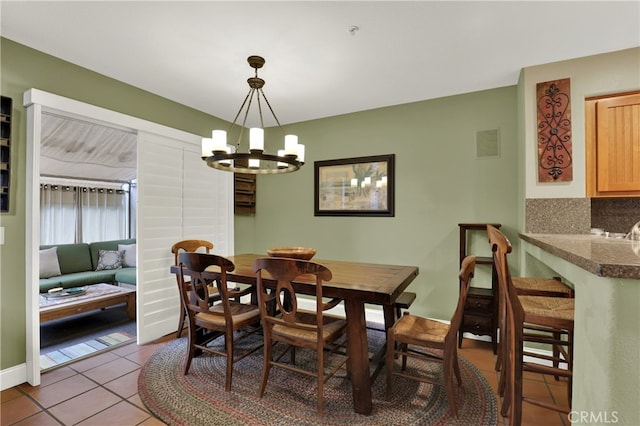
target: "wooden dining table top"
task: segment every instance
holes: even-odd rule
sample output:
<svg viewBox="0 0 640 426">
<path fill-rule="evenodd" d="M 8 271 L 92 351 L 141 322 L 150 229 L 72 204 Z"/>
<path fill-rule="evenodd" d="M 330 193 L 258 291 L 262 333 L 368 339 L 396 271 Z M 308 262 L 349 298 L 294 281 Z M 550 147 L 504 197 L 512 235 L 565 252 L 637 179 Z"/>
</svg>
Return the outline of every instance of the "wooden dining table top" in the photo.
<svg viewBox="0 0 640 426">
<path fill-rule="evenodd" d="M 351 298 L 355 297 L 366 303 L 383 305 L 393 304 L 395 300 L 418 275 L 419 269 L 415 266 L 408 266 L 320 259 L 310 260 L 325 266 L 332 272 L 332 279 L 327 281 L 323 282 L 323 294 L 328 297 Z M 256 284 L 256 274 L 253 269 L 255 259 L 268 256 L 258 254 L 240 254 L 226 257 L 235 264 L 235 269 L 227 274 L 228 281 L 250 284 Z M 303 275 L 297 279 L 296 283 L 300 286 L 315 285 L 315 278 L 311 275 L 307 281 Z M 268 283 L 270 277 L 265 273 L 263 279 Z"/>
</svg>

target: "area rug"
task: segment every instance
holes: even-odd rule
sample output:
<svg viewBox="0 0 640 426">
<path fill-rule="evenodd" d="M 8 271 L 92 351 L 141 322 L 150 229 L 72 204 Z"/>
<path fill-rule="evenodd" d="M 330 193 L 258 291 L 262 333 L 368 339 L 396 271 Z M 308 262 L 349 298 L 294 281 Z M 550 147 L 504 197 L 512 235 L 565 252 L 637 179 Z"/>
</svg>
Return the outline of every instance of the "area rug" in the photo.
<svg viewBox="0 0 640 426">
<path fill-rule="evenodd" d="M 47 370 L 62 366 L 74 361 L 85 358 L 130 342 L 134 340 L 137 336 L 122 331 L 115 332 L 79 343 L 63 348 L 49 352 L 40 355 L 40 364 L 41 370 Z"/>
<path fill-rule="evenodd" d="M 324 391 L 324 417 L 317 417 L 315 379 L 278 368 L 272 368 L 263 399 L 258 397 L 263 358 L 261 350 L 235 363 L 231 392 L 224 391 L 225 358 L 207 354 L 194 358 L 189 374 L 183 375 L 187 342 L 186 337 L 170 341 L 152 355 L 141 371 L 138 382 L 139 396 L 150 411 L 168 425 L 394 425 L 496 425 L 498 421 L 496 400 L 490 387 L 480 372 L 467 359 L 459 358 L 463 384 L 457 394 L 458 418 L 449 416 L 445 387 L 394 377 L 394 395 L 387 402 L 384 369 L 375 380 L 372 387 L 373 411 L 369 416 L 354 413 L 351 386 L 343 369 L 326 383 Z M 407 369 L 418 370 L 441 379 L 442 364 L 409 359 Z M 311 351 L 300 351 L 295 354 L 297 366 L 315 365 L 315 354 Z M 384 345 L 384 334 L 372 329 L 369 333 L 370 350 Z M 243 345 L 247 347 L 258 342 L 254 340 Z M 337 362 L 340 355 L 335 355 L 331 358 Z"/>
</svg>

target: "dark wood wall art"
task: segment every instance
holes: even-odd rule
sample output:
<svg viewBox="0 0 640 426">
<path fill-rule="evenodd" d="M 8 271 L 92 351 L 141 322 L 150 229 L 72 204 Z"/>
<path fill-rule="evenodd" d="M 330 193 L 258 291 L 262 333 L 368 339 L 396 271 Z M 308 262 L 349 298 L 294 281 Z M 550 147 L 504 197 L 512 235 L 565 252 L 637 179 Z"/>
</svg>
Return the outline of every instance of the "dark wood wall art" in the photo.
<svg viewBox="0 0 640 426">
<path fill-rule="evenodd" d="M 538 138 L 537 142 L 538 150 L 538 182 L 544 182 L 573 181 L 571 118 L 570 91 L 570 78 L 537 84 L 537 120 Z"/>
<path fill-rule="evenodd" d="M 11 129 L 12 107 L 12 99 L 7 97 L 2 96 L 0 99 L 0 212 L 9 212 L 10 176 L 11 172 L 10 168 L 11 158 Z"/>
</svg>

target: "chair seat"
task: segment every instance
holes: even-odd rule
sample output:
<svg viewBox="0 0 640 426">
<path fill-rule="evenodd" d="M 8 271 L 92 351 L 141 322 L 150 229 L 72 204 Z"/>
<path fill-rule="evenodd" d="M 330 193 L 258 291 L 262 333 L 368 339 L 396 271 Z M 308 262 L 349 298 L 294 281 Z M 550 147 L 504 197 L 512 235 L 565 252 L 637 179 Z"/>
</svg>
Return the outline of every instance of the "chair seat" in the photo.
<svg viewBox="0 0 640 426">
<path fill-rule="evenodd" d="M 442 322 L 409 314 L 405 314 L 395 323 L 395 332 L 397 340 L 406 341 L 426 341 L 438 343 L 444 343 L 447 334 L 450 328 L 449 324 Z"/>
<path fill-rule="evenodd" d="M 529 277 L 512 277 L 513 284 L 519 295 L 540 296 L 573 297 L 574 291 L 571 287 L 559 280 L 551 278 Z"/>
<path fill-rule="evenodd" d="M 519 296 L 518 299 L 520 302 L 525 315 L 525 321 L 529 320 L 531 316 L 553 319 L 564 320 L 573 322 L 574 316 L 575 299 L 571 298 L 545 297 L 541 296 Z"/>
<path fill-rule="evenodd" d="M 259 320 L 260 316 L 260 312 L 257 306 L 243 304 L 235 302 L 230 302 L 230 311 L 234 321 L 234 324 L 246 324 L 246 323 Z M 198 325 L 207 324 L 224 327 L 226 323 L 224 315 L 223 306 L 219 304 L 211 307 L 209 313 L 200 312 L 195 315 L 196 321 Z"/>
<path fill-rule="evenodd" d="M 307 330 L 274 324 L 272 331 L 274 337 L 279 336 L 290 339 L 302 340 L 315 343 L 317 340 L 317 334 L 315 330 Z M 342 318 L 330 315 L 323 315 L 323 325 L 322 334 L 324 342 L 334 340 L 337 335 L 341 334 L 346 326 L 346 320 Z M 316 325 L 316 313 L 310 312 L 298 311 L 297 320 L 301 323 L 312 325 Z"/>
</svg>

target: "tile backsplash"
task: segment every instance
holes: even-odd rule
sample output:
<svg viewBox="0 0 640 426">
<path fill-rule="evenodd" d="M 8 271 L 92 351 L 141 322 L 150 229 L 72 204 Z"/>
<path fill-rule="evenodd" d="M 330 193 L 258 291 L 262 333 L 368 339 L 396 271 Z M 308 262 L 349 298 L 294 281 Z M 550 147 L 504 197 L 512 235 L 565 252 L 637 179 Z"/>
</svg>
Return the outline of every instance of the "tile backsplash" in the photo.
<svg viewBox="0 0 640 426">
<path fill-rule="evenodd" d="M 588 234 L 591 228 L 601 228 L 608 232 L 625 233 L 629 232 L 632 226 L 640 220 L 640 198 L 554 198 L 552 199 L 526 199 L 526 205 L 525 232 L 530 233 L 563 234 Z"/>
<path fill-rule="evenodd" d="M 610 199 L 600 198 L 591 198 L 591 223 L 593 228 L 601 228 L 608 232 L 628 233 L 634 224 L 640 221 L 640 198 L 614 198 Z"/>
<path fill-rule="evenodd" d="M 543 199 L 527 199 L 525 209 L 525 232 L 530 233 L 553 234 L 589 234 L 591 226 L 591 207 L 589 198 L 547 198 Z"/>
</svg>

